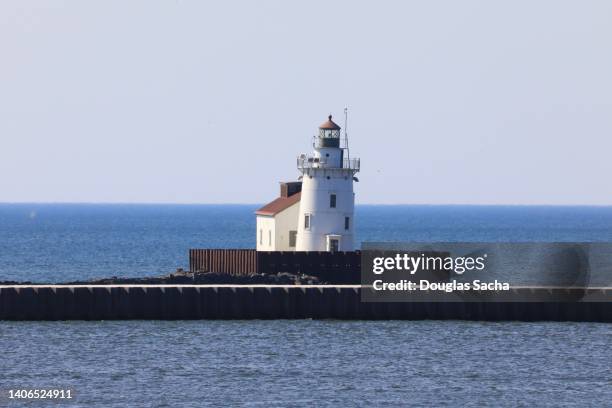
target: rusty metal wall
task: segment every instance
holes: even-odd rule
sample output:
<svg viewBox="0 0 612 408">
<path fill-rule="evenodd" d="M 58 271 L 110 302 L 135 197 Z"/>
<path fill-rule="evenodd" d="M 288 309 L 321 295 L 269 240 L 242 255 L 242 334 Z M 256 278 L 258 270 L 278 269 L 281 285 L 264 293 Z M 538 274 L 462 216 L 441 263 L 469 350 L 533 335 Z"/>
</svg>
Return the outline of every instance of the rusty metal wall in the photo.
<svg viewBox="0 0 612 408">
<path fill-rule="evenodd" d="M 257 254 L 255 250 L 249 249 L 190 249 L 189 256 L 190 272 L 214 272 L 235 275 L 250 275 L 258 272 L 257 263 Z"/>
<path fill-rule="evenodd" d="M 190 249 L 190 272 L 214 272 L 235 275 L 248 275 L 256 273 L 266 273 L 270 274 L 283 273 L 302 274 L 315 276 L 322 280 L 335 283 L 360 283 L 361 255 L 359 251 L 347 252 L 306 252 L 256 251 L 252 249 Z"/>
</svg>

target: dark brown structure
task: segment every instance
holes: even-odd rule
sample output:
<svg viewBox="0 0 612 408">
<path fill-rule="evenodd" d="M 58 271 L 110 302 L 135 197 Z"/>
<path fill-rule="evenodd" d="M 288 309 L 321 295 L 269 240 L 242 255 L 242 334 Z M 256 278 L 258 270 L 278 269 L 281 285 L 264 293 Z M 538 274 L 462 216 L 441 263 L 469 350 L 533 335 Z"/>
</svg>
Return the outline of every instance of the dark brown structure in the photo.
<svg viewBox="0 0 612 408">
<path fill-rule="evenodd" d="M 282 182 L 280 185 L 280 196 L 286 198 L 287 198 L 297 193 L 301 192 L 302 185 L 301 181 L 296 181 L 298 182 Z"/>
<path fill-rule="evenodd" d="M 191 249 L 189 252 L 189 258 L 190 272 L 214 272 L 235 275 L 250 275 L 258 273 L 258 266 L 257 251 L 250 249 Z"/>
<path fill-rule="evenodd" d="M 337 284 L 356 284 L 360 282 L 361 255 L 359 251 L 347 252 L 309 252 L 257 251 L 250 249 L 239 250 L 217 249 L 190 249 L 189 254 L 190 273 L 209 272 L 225 273 L 235 275 L 248 275 L 260 273 L 276 274 L 280 273 L 303 274 L 317 277 L 322 281 Z"/>
</svg>

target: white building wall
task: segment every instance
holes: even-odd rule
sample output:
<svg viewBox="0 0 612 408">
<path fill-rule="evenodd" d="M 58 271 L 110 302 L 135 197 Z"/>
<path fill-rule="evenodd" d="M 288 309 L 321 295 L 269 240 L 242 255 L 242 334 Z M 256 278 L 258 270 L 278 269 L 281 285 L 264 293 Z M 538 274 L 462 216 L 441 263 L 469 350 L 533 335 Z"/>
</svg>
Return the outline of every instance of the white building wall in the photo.
<svg viewBox="0 0 612 408">
<path fill-rule="evenodd" d="M 342 164 L 343 156 L 342 149 L 338 148 L 317 148 L 314 152 L 314 157 L 319 158 L 321 167 L 328 167 L 341 168 Z"/>
<path fill-rule="evenodd" d="M 257 245 L 256 247 L 258 251 L 294 251 L 296 246 L 290 247 L 289 231 L 297 231 L 297 223 L 299 215 L 299 201 L 294 204 L 273 216 L 257 215 Z M 272 242 L 270 246 L 268 240 L 270 232 L 271 230 Z M 260 232 L 263 237 L 263 243 L 260 244 Z"/>
<path fill-rule="evenodd" d="M 299 216 L 299 201 L 275 215 L 276 220 L 276 224 L 275 237 L 276 235 L 275 247 L 277 251 L 295 251 L 296 247 L 289 246 L 289 232 L 292 230 L 297 232 L 297 223 Z"/>
<path fill-rule="evenodd" d="M 257 251 L 271 251 L 275 250 L 274 248 L 276 223 L 274 217 L 272 216 L 257 215 L 256 220 L 257 218 L 256 226 L 257 224 L 257 234 L 256 238 L 257 245 L 256 247 Z"/>
<path fill-rule="evenodd" d="M 354 223 L 354 208 L 353 175 L 352 170 L 337 168 L 338 169 L 313 168 L 303 175 L 298 225 L 297 251 L 327 251 L 327 235 L 340 235 L 339 251 L 352 251 L 354 247 L 353 239 Z M 336 208 L 330 208 L 330 194 L 336 194 Z M 310 229 L 305 229 L 305 216 L 311 214 Z M 345 219 L 348 215 L 349 219 L 349 229 L 345 230 Z"/>
</svg>

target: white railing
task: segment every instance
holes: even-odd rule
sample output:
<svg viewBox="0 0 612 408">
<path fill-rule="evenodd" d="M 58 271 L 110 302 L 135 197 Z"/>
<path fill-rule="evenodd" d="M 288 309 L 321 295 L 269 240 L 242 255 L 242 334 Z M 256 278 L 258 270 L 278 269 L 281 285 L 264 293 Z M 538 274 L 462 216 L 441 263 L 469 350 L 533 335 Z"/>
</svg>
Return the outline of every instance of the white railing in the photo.
<svg viewBox="0 0 612 408">
<path fill-rule="evenodd" d="M 323 168 L 339 168 L 337 167 L 332 167 L 328 166 L 325 159 L 320 158 L 312 156 L 305 155 L 301 155 L 297 157 L 297 165 L 298 169 Z M 349 169 L 358 172 L 360 169 L 360 158 L 353 158 L 351 159 L 343 159 L 342 169 Z"/>
</svg>

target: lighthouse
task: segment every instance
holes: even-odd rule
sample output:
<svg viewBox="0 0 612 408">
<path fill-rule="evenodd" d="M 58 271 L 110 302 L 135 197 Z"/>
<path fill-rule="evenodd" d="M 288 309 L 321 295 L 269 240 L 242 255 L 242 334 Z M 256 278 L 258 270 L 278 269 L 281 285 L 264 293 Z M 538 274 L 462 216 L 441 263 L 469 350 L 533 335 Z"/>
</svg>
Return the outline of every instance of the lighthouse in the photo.
<svg viewBox="0 0 612 408">
<path fill-rule="evenodd" d="M 301 154 L 297 159 L 297 167 L 301 174 L 300 181 L 280 182 L 280 196 L 256 211 L 257 251 L 354 251 L 354 200 L 353 181 L 357 181 L 355 175 L 360 169 L 360 159 L 349 157 L 348 140 L 345 129 L 344 140 L 341 140 L 341 129 L 332 119 L 331 114 L 327 121 L 320 125 L 313 144 L 314 151 L 311 155 Z"/>
<path fill-rule="evenodd" d="M 302 183 L 299 204 L 296 246 L 295 251 L 354 251 L 354 197 L 353 182 L 357 180 L 354 175 L 360 170 L 360 159 L 349 157 L 348 140 L 345 132 L 343 144 L 341 141 L 341 128 L 332 119 L 330 114 L 328 120 L 321 124 L 314 139 L 312 155 L 302 154 L 297 158 L 297 166 L 301 174 Z"/>
</svg>

